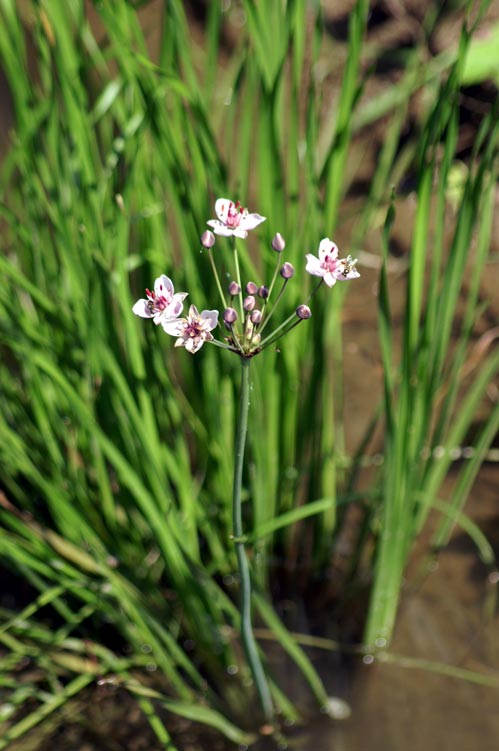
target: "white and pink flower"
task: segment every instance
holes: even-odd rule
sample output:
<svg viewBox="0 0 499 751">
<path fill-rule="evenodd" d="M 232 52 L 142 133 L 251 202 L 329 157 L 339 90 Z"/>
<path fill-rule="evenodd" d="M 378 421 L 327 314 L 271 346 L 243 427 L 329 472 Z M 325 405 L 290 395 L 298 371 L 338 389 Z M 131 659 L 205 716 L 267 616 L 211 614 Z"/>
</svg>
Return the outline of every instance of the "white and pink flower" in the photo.
<svg viewBox="0 0 499 751">
<path fill-rule="evenodd" d="M 144 318 L 153 318 L 155 325 L 162 324 L 167 321 L 178 318 L 182 312 L 183 308 L 183 301 L 188 293 L 175 293 L 172 281 L 166 275 L 162 275 L 155 280 L 153 292 L 146 288 L 146 293 L 147 297 L 139 300 L 135 303 L 132 309 L 133 313 Z"/>
<path fill-rule="evenodd" d="M 357 259 L 353 259 L 350 255 L 345 259 L 338 259 L 338 249 L 335 243 L 328 238 L 324 238 L 319 244 L 318 257 L 311 254 L 306 255 L 307 260 L 306 271 L 312 275 L 322 277 L 326 284 L 331 287 L 338 281 L 343 281 L 358 278 L 360 275 L 356 268 Z"/>
<path fill-rule="evenodd" d="M 267 219 L 256 213 L 249 213 L 247 208 L 244 208 L 239 201 L 235 202 L 225 198 L 218 198 L 215 204 L 215 212 L 218 218 L 207 222 L 208 225 L 213 228 L 215 234 L 223 236 L 234 236 L 242 238 L 246 238 L 249 230 L 253 229 Z"/>
<path fill-rule="evenodd" d="M 191 305 L 187 317 L 175 320 L 165 321 L 162 325 L 166 333 L 178 337 L 174 346 L 177 347 L 183 346 L 192 354 L 198 351 L 206 341 L 212 341 L 213 337 L 210 332 L 217 326 L 219 313 L 215 310 L 203 310 L 200 314 L 195 305 Z"/>
</svg>

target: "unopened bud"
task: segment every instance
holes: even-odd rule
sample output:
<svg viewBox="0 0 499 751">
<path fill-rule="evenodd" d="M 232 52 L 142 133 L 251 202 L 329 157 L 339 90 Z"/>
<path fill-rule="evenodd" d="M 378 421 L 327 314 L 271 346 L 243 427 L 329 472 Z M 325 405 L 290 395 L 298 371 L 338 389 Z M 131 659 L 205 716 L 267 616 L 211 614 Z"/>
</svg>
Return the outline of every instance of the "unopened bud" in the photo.
<svg viewBox="0 0 499 751">
<path fill-rule="evenodd" d="M 305 320 L 311 317 L 312 314 L 310 309 L 307 305 L 303 304 L 300 304 L 296 309 L 296 314 L 299 319 Z"/>
<path fill-rule="evenodd" d="M 251 312 L 250 319 L 253 324 L 256 325 L 260 324 L 260 323 L 262 319 L 262 314 L 260 310 L 256 309 Z"/>
<path fill-rule="evenodd" d="M 223 314 L 223 318 L 224 322 L 230 325 L 234 323 L 237 319 L 237 311 L 233 308 L 229 307 L 224 310 Z"/>
<path fill-rule="evenodd" d="M 292 264 L 288 262 L 285 262 L 281 268 L 280 270 L 280 274 L 284 279 L 288 279 L 292 277 L 293 276 L 295 272 L 294 268 Z"/>
<path fill-rule="evenodd" d="M 246 284 L 246 288 L 245 289 L 247 294 L 250 295 L 255 295 L 258 291 L 258 285 L 251 281 Z"/>
<path fill-rule="evenodd" d="M 215 237 L 214 235 L 211 231 L 207 230 L 202 234 L 201 239 L 202 246 L 208 249 L 212 248 L 214 246 L 215 242 Z"/>
<path fill-rule="evenodd" d="M 276 233 L 272 241 L 272 247 L 275 251 L 279 253 L 283 251 L 285 247 L 286 244 L 284 239 L 280 233 Z"/>
<path fill-rule="evenodd" d="M 244 311 L 249 312 L 253 310 L 255 305 L 255 297 L 252 295 L 248 295 L 248 296 L 244 298 L 243 305 Z"/>
<path fill-rule="evenodd" d="M 266 300 L 269 296 L 269 288 L 264 285 L 262 285 L 258 290 L 258 294 L 261 298 Z"/>
<path fill-rule="evenodd" d="M 233 281 L 231 281 L 229 285 L 228 290 L 229 294 L 232 296 L 238 295 L 241 291 L 241 288 L 237 282 Z"/>
</svg>

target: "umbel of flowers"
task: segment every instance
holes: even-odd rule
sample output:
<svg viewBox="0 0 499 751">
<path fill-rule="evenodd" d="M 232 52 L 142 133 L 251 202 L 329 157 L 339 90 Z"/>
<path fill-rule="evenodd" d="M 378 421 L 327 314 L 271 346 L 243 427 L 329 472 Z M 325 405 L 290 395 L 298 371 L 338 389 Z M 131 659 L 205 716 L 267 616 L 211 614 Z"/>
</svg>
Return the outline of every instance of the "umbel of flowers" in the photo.
<svg viewBox="0 0 499 751">
<path fill-rule="evenodd" d="M 311 317 L 311 311 L 307 304 L 322 284 L 332 287 L 338 281 L 350 280 L 360 276 L 356 268 L 357 259 L 340 258 L 337 246 L 327 237 L 320 241 L 317 256 L 307 253 L 305 271 L 321 279 L 306 301 L 298 306 L 285 320 L 272 330 L 267 328 L 289 282 L 295 276 L 295 270 L 291 263 L 281 261 L 281 254 L 285 248 L 285 241 L 278 232 L 274 237 L 271 245 L 277 255 L 277 262 L 271 282 L 268 286 L 249 281 L 242 288 L 235 237 L 245 239 L 249 232 L 267 219 L 256 213 L 251 213 L 238 202 L 220 197 L 214 207 L 218 218 L 206 222 L 214 231 L 206 230 L 201 237 L 202 244 L 208 253 L 222 305 L 222 314 L 217 310 L 201 310 L 191 303 L 186 317 L 181 317 L 187 292 L 175 293 L 173 283 L 165 274 L 156 279 L 153 293 L 146 288 L 146 297 L 137 301 L 132 310 L 138 316 L 150 318 L 168 334 L 176 338 L 175 347 L 183 347 L 192 354 L 197 353 L 206 341 L 246 358 L 252 357 L 276 342 L 302 321 Z M 213 232 L 217 235 L 234 238 L 234 278 L 224 292 L 212 253 L 216 241 Z M 211 333 L 218 328 L 218 339 Z"/>
<path fill-rule="evenodd" d="M 272 247 L 278 257 L 270 285 L 247 281 L 243 287 L 240 274 L 236 238 L 245 239 L 250 232 L 267 219 L 257 213 L 251 213 L 238 202 L 220 197 L 215 204 L 216 218 L 207 222 L 213 231 L 207 229 L 200 239 L 207 253 L 215 279 L 222 308 L 222 315 L 217 309 L 199 311 L 195 304 L 190 305 L 187 315 L 182 316 L 186 292 L 175 293 L 173 282 L 165 274 L 156 279 L 153 292 L 146 288 L 146 297 L 137 301 L 132 309 L 135 314 L 144 318 L 150 318 L 168 334 L 175 337 L 175 347 L 183 347 L 192 354 L 198 352 L 205 343 L 211 343 L 239 356 L 242 367 L 234 462 L 234 477 L 232 491 L 233 540 L 239 572 L 240 586 L 241 639 L 266 722 L 273 725 L 275 720 L 274 706 L 265 668 L 253 633 L 251 610 L 251 573 L 246 549 L 242 518 L 241 494 L 250 396 L 249 369 L 253 357 L 275 343 L 297 325 L 311 317 L 309 302 L 322 284 L 332 288 L 337 282 L 357 278 L 356 261 L 349 256 L 340 260 L 337 246 L 327 237 L 320 241 L 317 256 L 307 253 L 305 271 L 319 279 L 310 296 L 273 329 L 267 328 L 295 271 L 292 264 L 281 259 L 286 243 L 278 232 L 272 240 Z M 233 261 L 234 277 L 226 289 L 222 286 L 212 251 L 215 244 L 215 235 L 233 238 Z"/>
</svg>

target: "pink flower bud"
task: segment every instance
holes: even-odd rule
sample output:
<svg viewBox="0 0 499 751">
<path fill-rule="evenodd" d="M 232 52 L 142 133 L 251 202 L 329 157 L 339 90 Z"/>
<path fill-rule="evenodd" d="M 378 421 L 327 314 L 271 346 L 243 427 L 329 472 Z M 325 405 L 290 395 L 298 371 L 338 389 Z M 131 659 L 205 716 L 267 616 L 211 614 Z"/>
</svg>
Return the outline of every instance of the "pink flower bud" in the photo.
<svg viewBox="0 0 499 751">
<path fill-rule="evenodd" d="M 257 294 L 258 290 L 258 286 L 253 282 L 252 281 L 248 282 L 245 289 L 247 294 L 249 295 L 253 295 Z"/>
<path fill-rule="evenodd" d="M 253 310 L 255 305 L 255 297 L 251 295 L 249 295 L 244 299 L 243 303 L 243 307 L 246 312 L 249 312 Z"/>
<path fill-rule="evenodd" d="M 299 319 L 305 320 L 311 317 L 312 314 L 310 309 L 307 305 L 303 304 L 300 304 L 296 309 L 296 314 Z"/>
<path fill-rule="evenodd" d="M 230 325 L 234 323 L 237 319 L 237 312 L 234 308 L 230 307 L 229 307 L 224 310 L 223 314 L 223 318 L 224 322 Z"/>
<path fill-rule="evenodd" d="M 262 299 L 266 300 L 269 296 L 269 288 L 264 285 L 262 285 L 258 290 L 258 294 Z"/>
<path fill-rule="evenodd" d="M 272 241 L 272 247 L 275 251 L 279 253 L 283 251 L 285 247 L 286 244 L 284 239 L 280 233 L 276 233 Z"/>
<path fill-rule="evenodd" d="M 207 230 L 202 234 L 201 239 L 202 246 L 208 249 L 212 248 L 214 246 L 215 242 L 215 237 L 214 235 L 211 231 Z"/>
<path fill-rule="evenodd" d="M 238 295 L 241 291 L 241 287 L 235 281 L 231 281 L 229 285 L 228 290 L 229 294 L 232 296 Z"/>
<path fill-rule="evenodd" d="M 256 325 L 260 324 L 260 323 L 262 319 L 262 314 L 260 310 L 255 309 L 251 312 L 250 319 L 253 324 Z"/>
<path fill-rule="evenodd" d="M 285 262 L 281 268 L 280 271 L 281 278 L 282 277 L 287 280 L 293 276 L 295 272 L 294 268 L 292 264 L 288 262 Z"/>
</svg>

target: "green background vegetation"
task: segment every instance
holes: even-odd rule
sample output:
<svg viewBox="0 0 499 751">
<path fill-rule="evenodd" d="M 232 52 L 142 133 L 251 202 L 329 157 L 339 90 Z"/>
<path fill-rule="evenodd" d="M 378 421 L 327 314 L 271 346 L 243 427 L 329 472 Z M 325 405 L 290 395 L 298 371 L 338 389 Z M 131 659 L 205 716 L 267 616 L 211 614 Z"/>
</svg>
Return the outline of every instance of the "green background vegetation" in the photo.
<svg viewBox="0 0 499 751">
<path fill-rule="evenodd" d="M 113 679 L 136 696 L 162 743 L 170 739 L 155 706 L 213 725 L 235 742 L 248 741 L 240 710 L 248 702 L 247 672 L 237 636 L 239 623 L 230 512 L 235 414 L 239 373 L 237 359 L 208 345 L 194 358 L 173 349 L 171 338 L 131 314 L 132 303 L 164 272 L 200 309 L 214 307 L 218 298 L 199 239 L 219 195 L 237 199 L 269 219 L 248 240 L 242 275 L 262 283 L 270 278 L 276 258 L 269 245 L 276 230 L 287 238 L 285 258 L 296 266 L 298 280 L 289 286 L 289 306 L 302 302 L 313 282 L 304 275 L 304 255 L 342 227 L 342 203 L 353 180 L 350 159 L 353 135 L 385 116 L 386 131 L 376 168 L 343 254 L 361 252 L 367 232 L 386 223 L 379 237 L 379 333 L 384 393 L 372 406 L 372 425 L 357 451 L 347 456 L 344 432 L 341 317 L 348 284 L 314 298 L 313 318 L 287 337 L 279 353 L 268 350 L 254 361 L 245 503 L 247 531 L 252 542 L 256 616 L 301 668 L 320 704 L 327 694 L 304 652 L 278 619 L 271 602 L 272 563 L 296 554 L 297 529 L 308 529 L 298 546 L 316 577 L 326 569 L 352 504 L 359 506 L 362 522 L 345 585 L 350 595 L 369 577 L 370 593 L 364 644 L 383 646 L 391 639 L 407 558 L 432 509 L 441 516 L 431 546 L 444 547 L 455 522 L 463 524 L 489 567 L 495 566 L 491 546 L 462 510 L 473 481 L 499 426 L 499 403 L 487 403 L 487 418 L 476 425 L 476 417 L 499 368 L 499 353 L 490 346 L 480 355 L 471 382 L 462 378 L 485 306 L 479 299 L 480 278 L 488 260 L 497 174 L 497 100 L 483 117 L 461 178 L 455 186 L 460 87 L 494 73 L 491 58 L 473 39 L 474 28 L 487 4 L 472 3 L 456 48 L 428 61 L 424 52 L 439 14 L 434 9 L 421 27 L 422 40 L 404 53 L 398 83 L 374 101 L 364 94 L 377 53 L 363 45 L 370 4 L 360 0 L 350 14 L 340 86 L 331 108 L 320 69 L 337 70 L 334 44 L 327 40 L 319 5 L 298 0 L 279 3 L 240 3 L 247 22 L 229 46 L 222 44 L 225 15 L 220 3 L 208 3 L 203 42 L 193 39 L 184 3 L 172 0 L 161 7 L 157 56 L 149 50 L 137 6 L 127 2 L 42 1 L 23 4 L 0 0 L 0 59 L 13 101 L 14 127 L 1 170 L 0 343 L 0 555 L 5 569 L 31 586 L 23 612 L 3 610 L 0 631 L 3 688 L 11 693 L 0 750 L 99 677 Z M 395 343 L 387 268 L 396 198 L 406 178 L 411 180 L 417 206 L 408 261 L 402 340 Z M 366 486 L 359 486 L 360 469 L 375 429 L 384 433 L 383 461 Z M 450 501 L 439 498 L 455 447 L 469 443 L 473 426 L 474 452 L 460 467 Z M 15 673 L 21 657 L 29 657 L 45 675 L 42 682 L 19 683 Z M 424 92 L 417 127 L 403 140 L 412 93 Z M 274 700 L 288 718 L 297 716 L 282 687 L 273 682 Z M 229 249 L 220 238 L 214 250 L 221 269 L 230 272 Z M 16 710 L 32 697 L 37 707 L 19 720 Z M 144 676 L 152 663 L 162 678 L 153 686 Z M 237 677 L 226 678 L 229 665 L 239 666 Z M 465 312 L 454 327 L 457 307 Z"/>
</svg>

